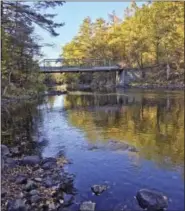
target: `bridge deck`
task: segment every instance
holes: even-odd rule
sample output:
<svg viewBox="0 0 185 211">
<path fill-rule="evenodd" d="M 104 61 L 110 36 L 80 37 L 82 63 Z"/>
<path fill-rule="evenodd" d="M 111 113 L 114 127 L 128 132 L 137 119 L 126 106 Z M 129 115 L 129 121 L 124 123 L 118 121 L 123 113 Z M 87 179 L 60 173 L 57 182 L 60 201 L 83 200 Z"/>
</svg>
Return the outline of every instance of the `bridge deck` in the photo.
<svg viewBox="0 0 185 211">
<path fill-rule="evenodd" d="M 44 66 L 46 67 L 41 66 L 40 68 L 40 72 L 43 73 L 64 73 L 85 72 L 100 72 L 117 71 L 122 69 L 118 66 L 112 66 L 96 67 L 50 67 Z"/>
</svg>

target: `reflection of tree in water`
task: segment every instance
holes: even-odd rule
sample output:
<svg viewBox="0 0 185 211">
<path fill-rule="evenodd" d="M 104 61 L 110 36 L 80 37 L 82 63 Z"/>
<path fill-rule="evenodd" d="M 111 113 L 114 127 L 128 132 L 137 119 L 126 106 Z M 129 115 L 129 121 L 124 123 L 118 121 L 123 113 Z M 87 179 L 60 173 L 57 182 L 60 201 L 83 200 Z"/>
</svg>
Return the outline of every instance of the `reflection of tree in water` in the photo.
<svg viewBox="0 0 185 211">
<path fill-rule="evenodd" d="M 49 103 L 50 108 L 53 108 L 56 96 L 49 96 L 47 100 L 48 105 Z"/>
<path fill-rule="evenodd" d="M 38 121 L 39 123 L 42 117 L 41 114 L 37 108 L 37 103 L 34 104 L 30 103 L 24 103 L 19 105 L 9 106 L 9 108 L 2 107 L 2 113 L 1 117 L 2 127 L 2 144 L 6 144 L 10 147 L 19 146 L 22 153 L 29 154 L 41 153 L 41 148 L 48 143 L 45 139 L 40 143 L 39 150 L 38 152 L 38 145 L 37 141 L 32 137 L 38 137 Z"/>
<path fill-rule="evenodd" d="M 140 149 L 140 156 L 157 161 L 160 165 L 169 166 L 169 167 L 174 164 L 183 165 L 184 163 L 184 102 L 182 97 L 178 98 L 160 98 L 157 96 L 143 96 L 139 101 L 131 100 L 127 96 L 127 100 L 122 99 L 122 104 L 119 103 L 116 96 L 99 96 L 94 97 L 93 95 L 89 96 L 66 96 L 65 101 L 65 105 L 67 108 L 71 108 L 68 112 L 68 117 L 71 124 L 84 130 L 85 131 L 89 141 L 95 141 L 99 140 L 106 141 L 111 139 L 121 141 L 126 141 Z M 73 109 L 82 107 L 83 109 Z M 93 109 L 88 109 L 90 106 Z"/>
</svg>

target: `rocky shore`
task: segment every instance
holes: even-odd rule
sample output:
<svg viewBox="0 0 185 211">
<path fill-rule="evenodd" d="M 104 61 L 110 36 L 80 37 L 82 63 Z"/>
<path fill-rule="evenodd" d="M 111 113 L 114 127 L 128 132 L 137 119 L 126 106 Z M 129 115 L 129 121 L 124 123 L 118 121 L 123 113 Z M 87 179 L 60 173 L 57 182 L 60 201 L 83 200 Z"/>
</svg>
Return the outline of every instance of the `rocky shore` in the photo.
<svg viewBox="0 0 185 211">
<path fill-rule="evenodd" d="M 39 211 L 67 211 L 71 210 L 71 206 L 76 205 L 76 211 L 96 211 L 96 203 L 91 201 L 83 201 L 79 203 L 75 202 L 75 195 L 78 193 L 74 186 L 74 176 L 64 171 L 64 165 L 69 163 L 64 156 L 60 155 L 55 158 L 52 157 L 42 158 L 36 155 L 20 156 L 20 152 L 18 146 L 10 149 L 5 145 L 1 145 L 1 209 L 4 211 L 30 211 L 34 210 Z M 141 189 L 136 194 L 136 199 L 140 207 L 145 210 L 151 210 L 160 211 L 165 210 L 168 206 L 168 200 L 166 196 L 159 192 L 147 189 Z M 96 184 L 91 186 L 91 190 L 97 197 L 110 188 L 104 184 Z"/>
<path fill-rule="evenodd" d="M 70 175 L 64 171 L 63 166 L 68 162 L 63 156 L 55 158 L 50 157 L 48 158 L 41 158 L 37 155 L 27 156 L 18 157 L 19 152 L 17 148 L 9 149 L 6 145 L 1 145 L 1 210 L 15 211 L 26 210 L 24 211 L 39 210 L 66 210 L 73 202 L 76 191 L 73 185 L 73 175 Z"/>
</svg>

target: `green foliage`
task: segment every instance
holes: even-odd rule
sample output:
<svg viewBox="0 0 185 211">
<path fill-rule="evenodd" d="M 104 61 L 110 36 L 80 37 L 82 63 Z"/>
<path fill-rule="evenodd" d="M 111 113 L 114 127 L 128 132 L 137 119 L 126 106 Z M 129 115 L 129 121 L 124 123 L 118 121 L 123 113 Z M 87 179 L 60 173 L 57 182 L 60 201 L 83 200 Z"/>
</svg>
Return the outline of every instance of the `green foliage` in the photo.
<svg viewBox="0 0 185 211">
<path fill-rule="evenodd" d="M 47 31 L 53 36 L 57 36 L 59 34 L 54 30 L 64 24 L 62 23 L 56 23 L 53 19 L 55 15 L 46 12 L 46 8 L 55 8 L 57 5 L 60 6 L 64 3 L 61 1 L 49 1 L 45 2 L 41 1 L 35 3 L 31 3 L 22 1 L 1 1 L 1 18 L 2 54 L 1 64 L 2 86 L 2 95 L 20 95 L 24 94 L 33 95 L 40 91 L 44 89 L 43 83 L 44 77 L 39 74 L 38 60 L 41 56 L 40 51 L 41 46 L 38 37 L 35 33 L 34 28 L 35 24 Z M 41 12 L 44 8 L 46 13 Z"/>
<path fill-rule="evenodd" d="M 66 59 L 74 59 L 72 58 L 83 59 L 93 58 L 100 59 L 107 59 L 120 60 L 121 64 L 125 66 L 136 67 L 141 67 L 152 66 L 156 64 L 169 64 L 171 68 L 171 74 L 176 71 L 178 75 L 183 72 L 184 58 L 184 2 L 154 2 L 150 4 L 145 4 L 141 7 L 138 7 L 136 3 L 132 2 L 130 6 L 125 10 L 124 19 L 117 17 L 114 12 L 109 15 L 109 21 L 99 18 L 93 22 L 89 17 L 85 18 L 79 29 L 78 34 L 68 43 L 62 48 L 62 57 Z M 97 74 L 90 74 L 89 77 L 92 83 L 97 82 Z M 70 76 L 66 74 L 64 77 L 67 82 L 68 80 Z M 104 73 L 105 80 L 108 80 L 108 74 Z M 165 75 L 161 77 L 162 81 L 167 80 Z M 156 77 L 151 80 L 155 81 Z M 183 77 L 180 78 L 181 82 Z"/>
</svg>

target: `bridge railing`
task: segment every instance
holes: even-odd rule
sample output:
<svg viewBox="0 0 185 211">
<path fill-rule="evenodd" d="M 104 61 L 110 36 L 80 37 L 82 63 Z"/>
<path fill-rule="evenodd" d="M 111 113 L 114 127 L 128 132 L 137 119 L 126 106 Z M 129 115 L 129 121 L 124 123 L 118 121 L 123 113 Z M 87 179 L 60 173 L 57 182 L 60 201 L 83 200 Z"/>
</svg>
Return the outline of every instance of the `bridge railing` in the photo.
<svg viewBox="0 0 185 211">
<path fill-rule="evenodd" d="M 102 67 L 113 66 L 117 65 L 117 62 L 110 59 L 44 59 L 41 63 L 40 65 L 41 67 L 46 69 L 47 72 L 47 69 L 53 70 L 57 68 L 58 69 L 62 68 L 61 69 L 61 70 L 65 68 L 85 68 Z"/>
</svg>

